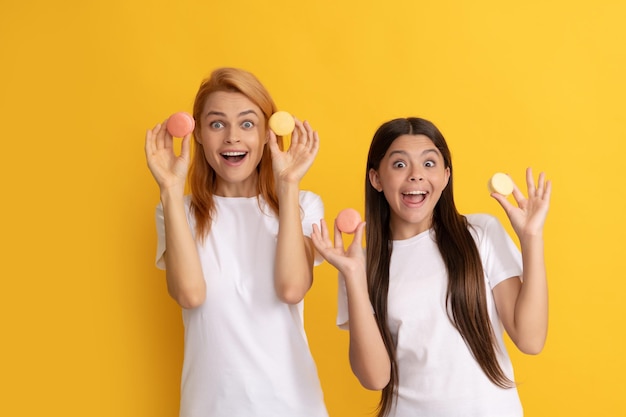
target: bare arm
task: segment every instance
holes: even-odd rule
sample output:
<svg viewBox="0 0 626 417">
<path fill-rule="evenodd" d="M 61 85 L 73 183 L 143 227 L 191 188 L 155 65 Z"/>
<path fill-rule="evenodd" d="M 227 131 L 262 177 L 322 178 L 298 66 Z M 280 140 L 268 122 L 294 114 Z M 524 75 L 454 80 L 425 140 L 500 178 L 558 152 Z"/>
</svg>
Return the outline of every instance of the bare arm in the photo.
<svg viewBox="0 0 626 417">
<path fill-rule="evenodd" d="M 313 261 L 314 255 L 311 240 L 303 235 L 299 202 L 299 188 L 297 184 L 282 184 L 282 190 L 279 194 L 279 205 L 280 209 L 279 222 L 279 228 L 275 264 L 275 286 L 279 298 L 286 303 L 295 304 L 301 301 L 312 285 L 313 275 Z"/>
<path fill-rule="evenodd" d="M 389 383 L 391 371 L 391 363 L 374 315 L 371 306 L 368 293 L 364 254 L 361 244 L 365 223 L 361 223 L 356 230 L 354 239 L 346 252 L 343 247 L 343 243 L 341 233 L 335 224 L 335 244 L 331 243 L 326 222 L 321 220 L 321 230 L 314 224 L 312 238 L 314 244 L 317 249 L 327 261 L 337 268 L 345 280 L 348 299 L 349 327 L 350 334 L 349 357 L 352 370 L 364 388 L 375 390 L 381 390 Z"/>
<path fill-rule="evenodd" d="M 519 207 L 514 207 L 502 196 L 494 194 L 494 198 L 498 200 L 505 210 L 520 241 L 523 263 L 523 279 L 508 279 L 497 285 L 493 291 L 497 309 L 505 328 L 511 339 L 522 352 L 530 354 L 539 354 L 543 348 L 547 337 L 548 323 L 548 299 L 547 276 L 544 257 L 543 228 L 548 210 L 551 191 L 551 181 L 546 181 L 543 172 L 539 176 L 538 183 L 536 187 L 530 167 L 526 174 L 528 190 L 527 200 L 516 186 L 514 190 L 514 195 Z"/>
<path fill-rule="evenodd" d="M 269 145 L 271 150 L 279 203 L 279 227 L 275 263 L 275 286 L 278 297 L 286 303 L 293 304 L 300 302 L 312 285 L 313 271 L 314 249 L 309 238 L 304 236 L 301 223 L 299 199 L 299 183 L 312 164 L 319 148 L 319 138 L 307 122 L 303 123 L 296 119 L 296 127 L 292 135 L 290 148 L 285 152 L 281 152 L 278 147 L 274 133 L 270 131 L 270 138 Z"/>
<path fill-rule="evenodd" d="M 165 130 L 165 123 L 147 131 L 145 149 L 148 166 L 159 186 L 164 218 L 166 242 L 166 251 L 164 255 L 168 293 L 182 308 L 193 308 L 203 304 L 206 294 L 206 287 L 195 243 L 186 216 L 184 205 L 184 188 L 189 160 L 190 135 L 186 136 L 183 140 L 180 156 L 176 156 L 173 151 L 173 137 Z"/>
<path fill-rule="evenodd" d="M 204 303 L 206 295 L 206 285 L 203 275 L 195 241 L 193 237 L 187 220 L 183 200 L 178 196 L 173 196 L 167 192 L 161 192 L 161 198 L 163 209 L 165 226 L 166 248 L 164 255 L 166 267 L 166 277 L 168 293 L 181 307 L 189 309 L 197 307 Z"/>
<path fill-rule="evenodd" d="M 391 371 L 391 363 L 372 310 L 368 294 L 364 270 L 360 271 L 351 277 L 345 277 L 348 300 L 350 342 L 349 347 L 349 357 L 352 371 L 359 380 L 362 386 L 371 390 L 381 390 L 389 383 Z"/>
</svg>

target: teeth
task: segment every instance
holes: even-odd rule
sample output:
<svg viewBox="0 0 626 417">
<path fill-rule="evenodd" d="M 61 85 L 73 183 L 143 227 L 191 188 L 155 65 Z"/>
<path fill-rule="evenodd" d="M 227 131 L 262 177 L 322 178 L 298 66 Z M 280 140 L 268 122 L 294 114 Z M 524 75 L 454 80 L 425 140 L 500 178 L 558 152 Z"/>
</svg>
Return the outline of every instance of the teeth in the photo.
<svg viewBox="0 0 626 417">
<path fill-rule="evenodd" d="M 402 194 L 409 195 L 424 195 L 427 193 L 424 191 L 409 191 Z"/>
<path fill-rule="evenodd" d="M 242 156 L 246 154 L 246 152 L 225 152 L 221 154 L 224 156 Z"/>
</svg>

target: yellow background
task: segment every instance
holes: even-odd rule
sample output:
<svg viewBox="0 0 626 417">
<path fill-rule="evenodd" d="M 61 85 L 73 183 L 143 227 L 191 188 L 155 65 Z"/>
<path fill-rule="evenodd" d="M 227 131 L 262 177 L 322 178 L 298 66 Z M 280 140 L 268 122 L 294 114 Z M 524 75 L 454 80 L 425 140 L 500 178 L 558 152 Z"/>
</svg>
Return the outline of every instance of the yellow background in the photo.
<svg viewBox="0 0 626 417">
<path fill-rule="evenodd" d="M 374 129 L 390 118 L 415 115 L 430 119 L 440 127 L 454 152 L 456 198 L 462 212 L 490 212 L 505 220 L 502 210 L 489 196 L 485 184 L 494 171 L 507 171 L 522 185 L 526 165 L 547 172 L 555 185 L 546 233 L 551 302 L 550 333 L 546 348 L 540 356 L 524 356 L 510 347 L 527 416 L 625 416 L 626 402 L 624 237 L 626 233 L 624 188 L 626 61 L 626 4 L 622 1 L 530 1 L 526 2 L 430 0 L 351 1 L 150 1 L 144 0 L 3 2 L 0 15 L 0 116 L 4 143 L 0 148 L 1 207 L 1 289 L 0 416 L 176 416 L 183 344 L 180 310 L 166 294 L 163 272 L 154 268 L 155 234 L 153 215 L 159 192 L 147 169 L 143 151 L 144 131 L 177 110 L 190 110 L 198 82 L 217 66 L 239 66 L 254 72 L 271 92 L 279 107 L 311 122 L 323 138 L 319 157 L 302 185 L 325 198 L 327 221 L 345 206 L 361 209 L 365 156 Z M 369 416 L 379 396 L 360 388 L 347 363 L 347 334 L 335 328 L 336 274 L 327 263 L 316 268 L 316 281 L 306 300 L 306 325 L 331 417 Z"/>
</svg>

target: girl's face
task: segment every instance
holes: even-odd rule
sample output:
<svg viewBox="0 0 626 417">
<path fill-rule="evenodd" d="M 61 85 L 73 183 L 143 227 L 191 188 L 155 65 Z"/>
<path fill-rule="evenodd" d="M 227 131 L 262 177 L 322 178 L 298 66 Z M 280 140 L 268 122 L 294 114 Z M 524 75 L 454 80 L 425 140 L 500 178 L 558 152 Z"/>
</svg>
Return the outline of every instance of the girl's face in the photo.
<svg viewBox="0 0 626 417">
<path fill-rule="evenodd" d="M 432 224 L 433 211 L 443 191 L 448 183 L 450 172 L 449 168 L 445 167 L 443 157 L 430 138 L 424 135 L 403 135 L 396 138 L 387 151 L 380 164 L 378 170 L 370 169 L 369 174 L 369 181 L 375 189 L 383 193 L 391 209 L 391 216 L 390 223 L 392 239 L 397 240 L 407 239 L 429 229 Z"/>
<path fill-rule="evenodd" d="M 202 145 L 207 162 L 214 170 L 217 176 L 215 194 L 228 197 L 251 197 L 257 195 L 258 174 L 256 169 L 262 157 L 264 148 L 268 140 L 268 133 L 265 127 L 265 118 L 259 107 L 241 93 L 220 91 L 210 94 L 207 98 L 201 115 L 200 126 L 200 135 L 196 140 Z"/>
</svg>

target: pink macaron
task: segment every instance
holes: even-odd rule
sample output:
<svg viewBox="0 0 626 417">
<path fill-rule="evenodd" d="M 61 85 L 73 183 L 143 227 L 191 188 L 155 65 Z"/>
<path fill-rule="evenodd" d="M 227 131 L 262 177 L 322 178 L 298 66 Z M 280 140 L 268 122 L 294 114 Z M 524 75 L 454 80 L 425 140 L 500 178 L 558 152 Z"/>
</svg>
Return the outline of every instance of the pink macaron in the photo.
<svg viewBox="0 0 626 417">
<path fill-rule="evenodd" d="M 338 228 L 341 232 L 351 234 L 355 232 L 358 226 L 362 222 L 361 217 L 358 211 L 351 208 L 347 208 L 340 211 L 337 217 L 336 222 Z"/>
<path fill-rule="evenodd" d="M 178 112 L 171 115 L 167 120 L 166 127 L 168 131 L 173 137 L 177 137 L 182 138 L 191 133 L 195 126 L 195 122 L 192 116 L 186 112 Z"/>
</svg>

